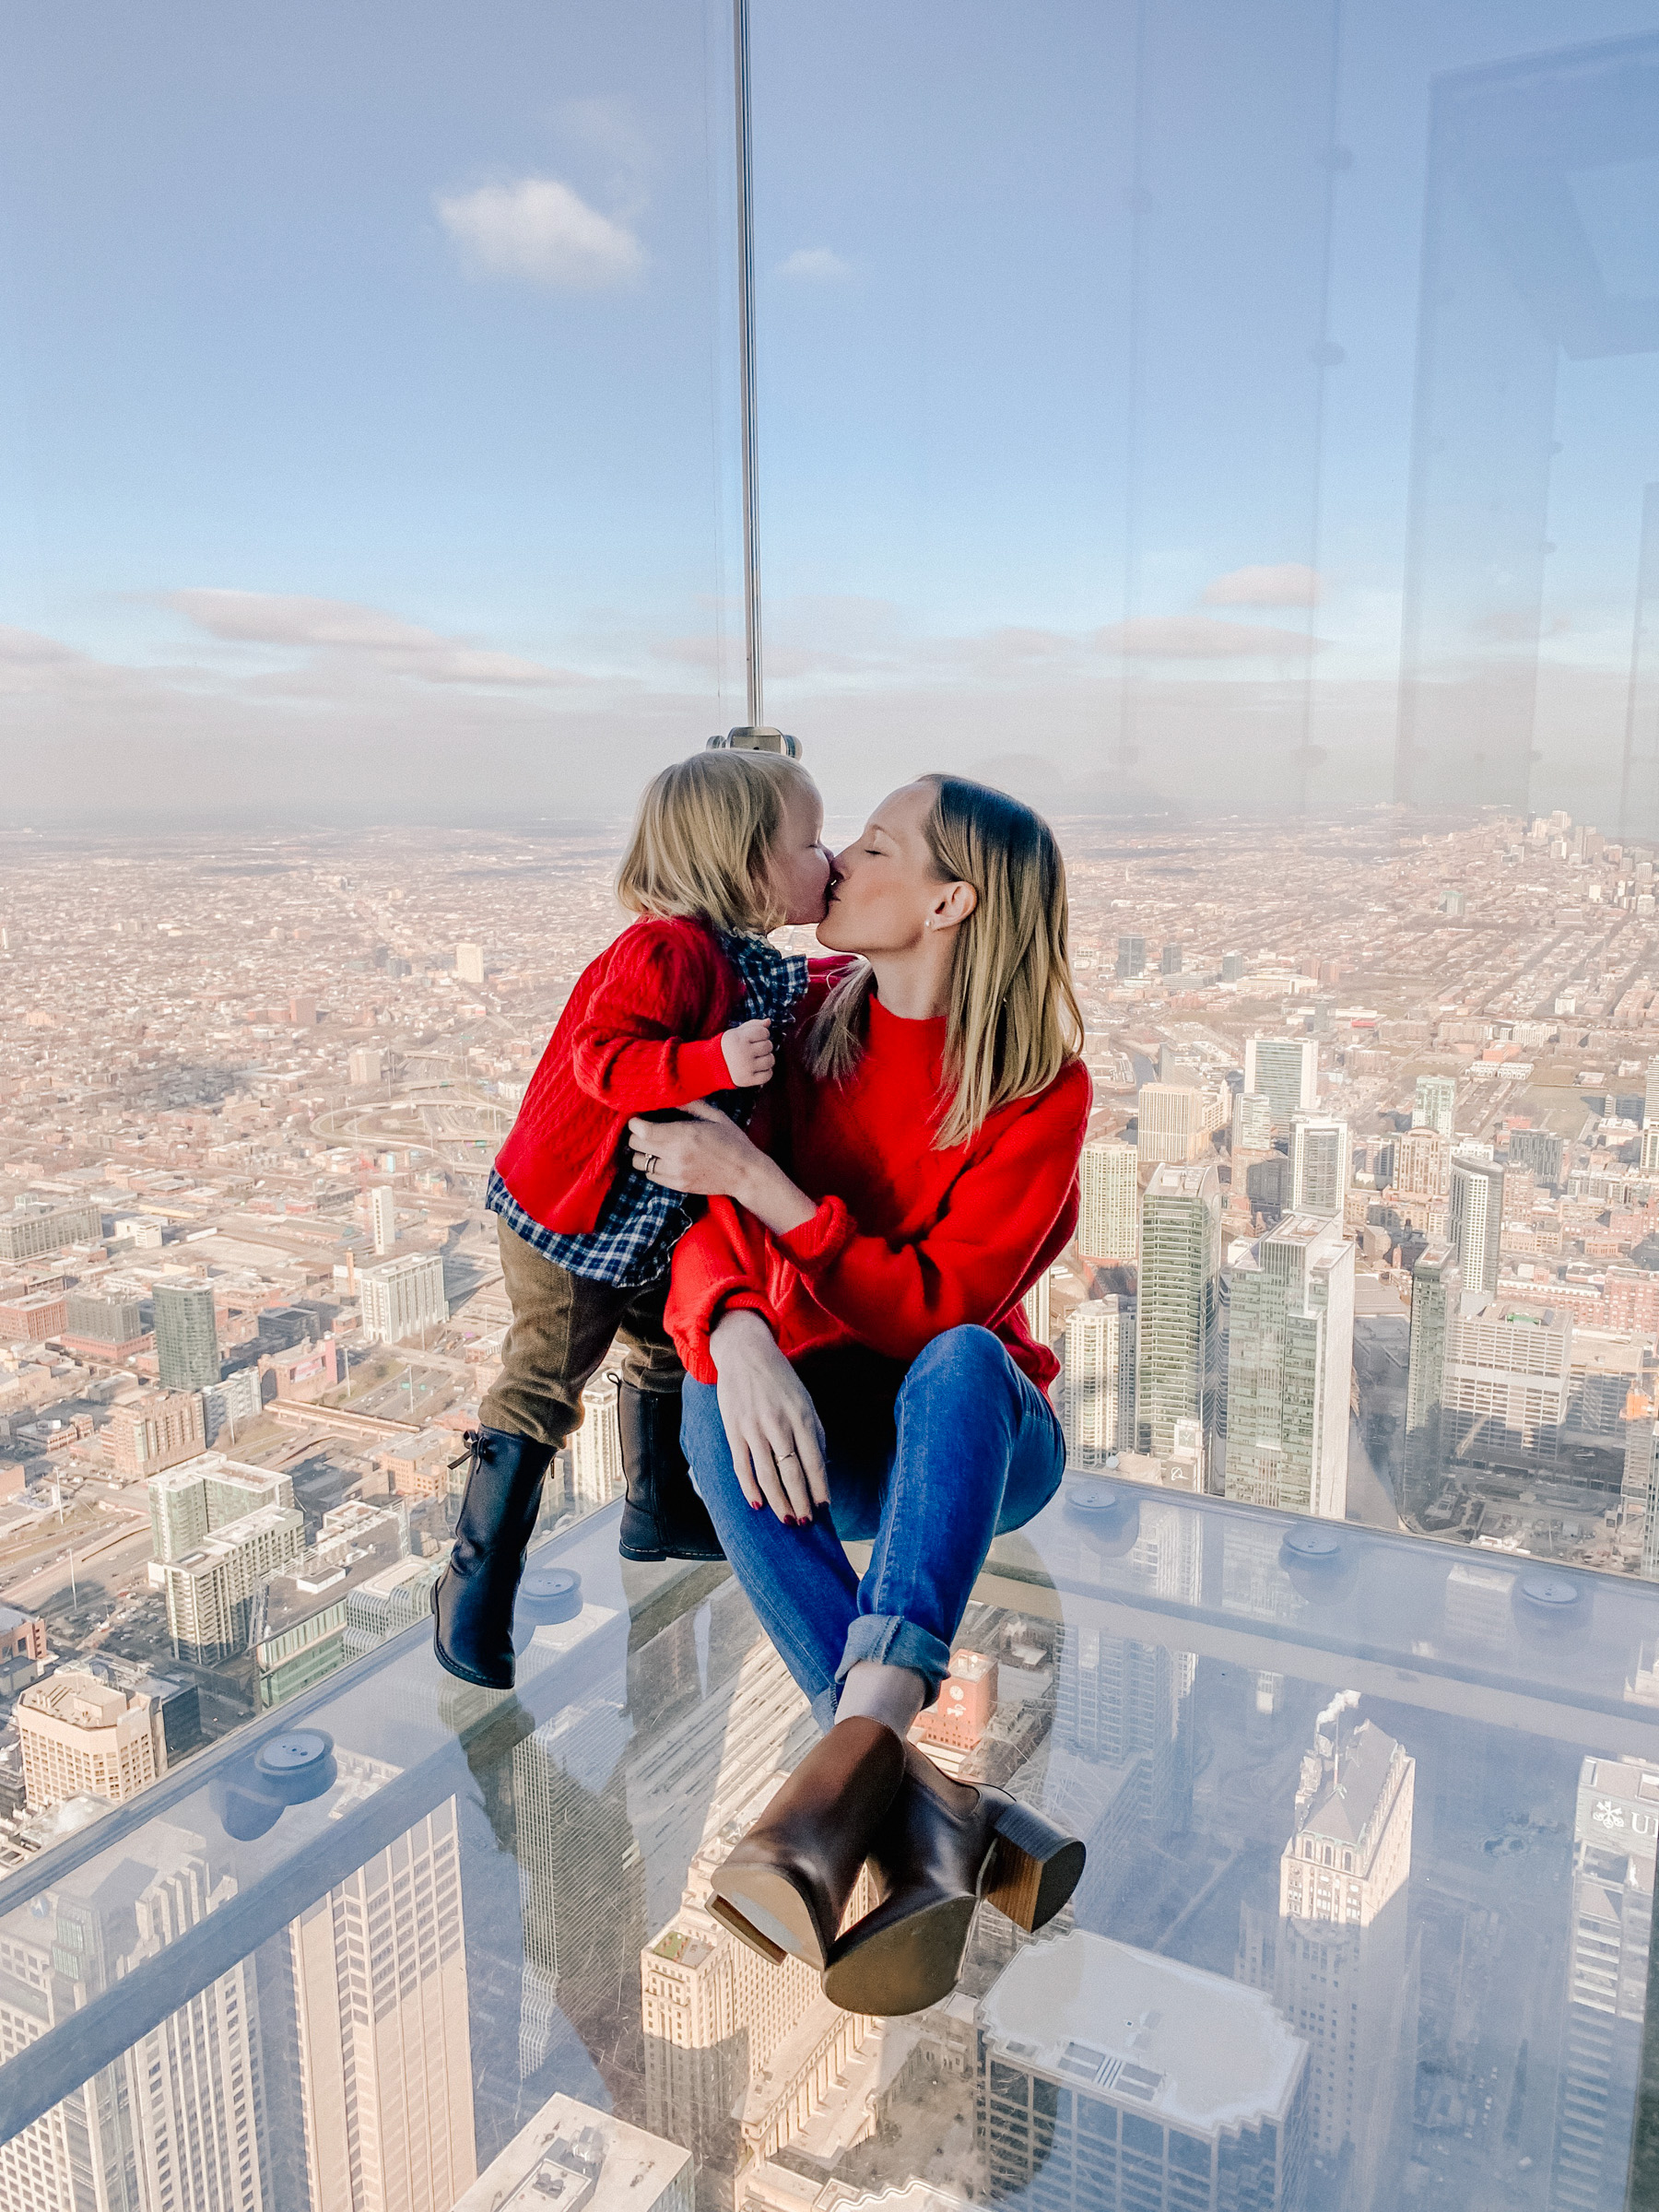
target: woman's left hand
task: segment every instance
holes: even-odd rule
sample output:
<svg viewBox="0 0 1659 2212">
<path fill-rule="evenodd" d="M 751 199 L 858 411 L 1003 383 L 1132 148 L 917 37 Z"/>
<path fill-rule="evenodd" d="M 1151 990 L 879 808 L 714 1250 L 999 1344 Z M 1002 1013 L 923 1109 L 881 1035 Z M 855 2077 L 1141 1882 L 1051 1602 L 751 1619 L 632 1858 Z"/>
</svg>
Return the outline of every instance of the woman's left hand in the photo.
<svg viewBox="0 0 1659 2212">
<path fill-rule="evenodd" d="M 765 1156 L 724 1112 L 699 1100 L 684 1108 L 685 1118 L 663 1122 L 636 1116 L 628 1124 L 633 1166 L 659 1185 L 688 1194 L 738 1196 Z"/>
</svg>

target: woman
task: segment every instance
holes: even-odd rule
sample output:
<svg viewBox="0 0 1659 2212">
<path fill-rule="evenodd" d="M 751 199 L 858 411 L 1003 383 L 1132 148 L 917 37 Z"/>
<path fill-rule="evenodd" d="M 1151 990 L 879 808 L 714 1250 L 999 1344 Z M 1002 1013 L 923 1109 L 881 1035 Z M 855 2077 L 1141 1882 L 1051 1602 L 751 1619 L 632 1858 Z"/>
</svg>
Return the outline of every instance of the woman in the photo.
<svg viewBox="0 0 1659 2212">
<path fill-rule="evenodd" d="M 827 1733 L 717 1874 L 711 1910 L 773 1959 L 788 1950 L 825 1969 L 825 1991 L 846 2008 L 885 2014 L 918 2009 L 954 1986 L 975 1901 L 985 1893 L 1030 1929 L 1059 1911 L 1081 1873 L 1084 1847 L 997 1790 L 954 1784 L 904 1737 L 947 1673 L 952 1642 L 993 1536 L 1029 1521 L 1059 1487 L 1065 1456 L 1059 1424 L 1044 1394 L 1057 1363 L 1026 1335 L 1018 1300 L 1070 1238 L 1090 1092 L 1067 960 L 1065 874 L 1052 833 L 1039 817 L 1006 795 L 955 777 L 931 776 L 893 794 L 837 863 L 820 943 L 847 959 L 817 963 L 785 1070 L 789 1122 L 774 1159 L 712 1108 L 678 1122 L 630 1124 L 636 1165 L 656 1181 L 714 1201 L 677 1249 L 666 1318 L 688 1371 L 682 1441 L 734 1571 Z M 850 1931 L 840 1927 L 864 1862 L 871 1861 L 881 1902 Z M 858 1537 L 874 1543 L 861 1581 L 841 1547 Z"/>
</svg>

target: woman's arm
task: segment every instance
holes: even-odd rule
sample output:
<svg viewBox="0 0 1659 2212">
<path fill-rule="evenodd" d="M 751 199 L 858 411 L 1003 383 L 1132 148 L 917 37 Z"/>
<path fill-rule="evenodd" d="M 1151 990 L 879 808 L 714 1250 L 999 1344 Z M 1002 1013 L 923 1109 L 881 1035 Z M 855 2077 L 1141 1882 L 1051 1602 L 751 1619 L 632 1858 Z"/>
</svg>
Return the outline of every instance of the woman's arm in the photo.
<svg viewBox="0 0 1659 2212">
<path fill-rule="evenodd" d="M 957 1177 L 942 1217 L 922 1238 L 901 1242 L 863 1233 L 840 1197 L 830 1196 L 802 1223 L 773 1227 L 772 1247 L 798 1269 L 816 1302 L 865 1343 L 908 1361 L 946 1329 L 967 1323 L 992 1326 L 1006 1315 L 1037 1270 L 1043 1254 L 1058 1248 L 1076 1221 L 1077 1162 L 1092 1098 L 1087 1070 L 1078 1062 L 1068 1076 L 1003 1124 L 991 1145 Z"/>
</svg>

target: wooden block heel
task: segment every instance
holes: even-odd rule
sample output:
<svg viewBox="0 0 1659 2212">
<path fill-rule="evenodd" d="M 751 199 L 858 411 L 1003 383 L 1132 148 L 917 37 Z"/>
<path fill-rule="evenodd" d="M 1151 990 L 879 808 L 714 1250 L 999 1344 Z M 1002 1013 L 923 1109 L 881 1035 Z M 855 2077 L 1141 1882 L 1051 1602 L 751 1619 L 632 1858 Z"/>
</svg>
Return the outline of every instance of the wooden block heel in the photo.
<svg viewBox="0 0 1659 2212">
<path fill-rule="evenodd" d="M 1087 1855 L 1085 1846 L 1029 1806 L 1011 1802 L 995 1821 L 995 1841 L 982 1894 L 1019 1927 L 1031 1933 L 1047 1924 L 1068 1900 L 1081 1877 Z"/>
</svg>

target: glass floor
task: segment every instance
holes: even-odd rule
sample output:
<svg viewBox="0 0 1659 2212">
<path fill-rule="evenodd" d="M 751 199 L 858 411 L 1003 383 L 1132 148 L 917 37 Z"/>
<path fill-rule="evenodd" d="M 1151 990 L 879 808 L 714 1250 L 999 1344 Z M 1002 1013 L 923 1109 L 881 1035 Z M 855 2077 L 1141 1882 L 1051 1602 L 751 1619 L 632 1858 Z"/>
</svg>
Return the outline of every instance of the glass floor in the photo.
<svg viewBox="0 0 1659 2212">
<path fill-rule="evenodd" d="M 1072 1905 L 1035 1940 L 982 1906 L 958 1994 L 933 2011 L 886 2022 L 839 2013 L 799 1963 L 769 1966 L 704 1912 L 709 1871 L 811 1738 L 806 1713 L 724 1568 L 622 1566 L 610 1508 L 539 1549 L 521 1607 L 518 1691 L 472 1692 L 440 1673 L 422 1628 L 400 1636 L 61 1843 L 0 1884 L 0 2212 L 320 2212 L 752 2207 L 1022 2203 L 1044 2212 L 1624 2206 L 1659 2204 L 1643 2041 L 1659 1793 L 1659 1587 L 1203 1500 L 1077 1479 L 1035 1524 L 996 1547 L 961 1634 L 971 1685 L 940 1761 L 1041 1804 L 1087 1839 L 1090 1861 Z"/>
</svg>

